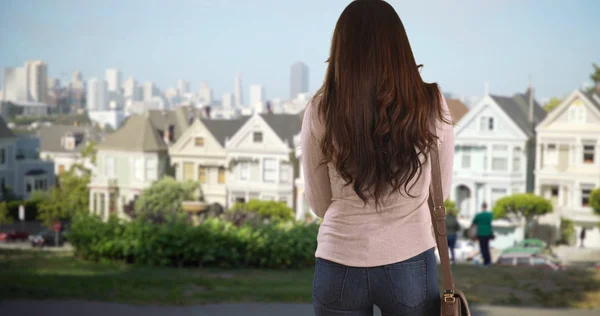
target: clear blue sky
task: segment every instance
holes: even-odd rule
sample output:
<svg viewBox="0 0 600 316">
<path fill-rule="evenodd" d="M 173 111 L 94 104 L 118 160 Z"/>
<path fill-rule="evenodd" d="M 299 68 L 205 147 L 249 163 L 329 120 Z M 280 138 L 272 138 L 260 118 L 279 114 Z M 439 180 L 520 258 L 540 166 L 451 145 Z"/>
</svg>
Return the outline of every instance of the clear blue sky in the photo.
<svg viewBox="0 0 600 316">
<path fill-rule="evenodd" d="M 218 99 L 224 93 L 233 91 L 234 75 L 238 68 L 242 73 L 244 92 L 247 101 L 249 83 L 265 84 L 268 98 L 289 96 L 289 66 L 300 59 L 310 66 L 310 88 L 315 91 L 322 81 L 333 26 L 349 0 L 102 0 L 0 0 L 0 68 L 22 65 L 27 59 L 40 59 L 47 62 L 49 75 L 69 82 L 72 71 L 81 70 L 85 78 L 104 77 L 104 68 L 115 67 L 122 71 L 124 79 L 131 75 L 141 82 L 152 79 L 162 89 L 173 87 L 180 78 L 190 81 L 193 90 L 198 90 L 200 80 L 207 80 Z M 600 63 L 600 0 L 522 0 L 407 1 L 389 0 L 404 22 L 417 61 L 425 65 L 423 73 L 426 80 L 440 83 L 444 91 L 464 95 L 482 95 L 485 81 L 489 81 L 491 93 L 510 94 L 525 90 L 530 73 L 539 98 L 564 95 L 588 81 L 592 62 Z"/>
</svg>

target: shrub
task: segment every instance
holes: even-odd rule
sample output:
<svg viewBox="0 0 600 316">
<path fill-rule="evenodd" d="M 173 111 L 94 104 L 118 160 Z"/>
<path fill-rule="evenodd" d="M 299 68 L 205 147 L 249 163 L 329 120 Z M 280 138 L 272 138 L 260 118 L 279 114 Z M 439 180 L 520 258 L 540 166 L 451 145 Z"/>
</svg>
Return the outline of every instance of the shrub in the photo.
<svg viewBox="0 0 600 316">
<path fill-rule="evenodd" d="M 260 224 L 256 226 L 244 225 L 237 227 L 232 223 L 216 218 L 209 218 L 196 227 L 191 226 L 182 221 L 171 221 L 165 224 L 155 224 L 140 220 L 128 222 L 120 222 L 116 219 L 111 219 L 106 223 L 92 215 L 78 215 L 71 224 L 70 240 L 79 256 L 93 260 L 107 259 L 124 261 L 139 264 L 163 266 L 204 266 L 229 267 L 290 268 L 310 267 L 314 262 L 318 225 L 279 221 L 273 224 Z"/>
<path fill-rule="evenodd" d="M 291 220 L 294 218 L 294 214 L 293 210 L 288 207 L 285 203 L 281 202 L 267 201 L 256 200 L 252 200 L 247 203 L 237 203 L 233 205 L 229 212 L 237 212 L 254 213 L 258 215 L 261 219 L 278 220 Z"/>
<path fill-rule="evenodd" d="M 561 218 L 560 229 L 560 234 L 559 239 L 556 244 L 560 244 L 569 245 L 571 240 L 572 240 L 575 235 L 575 230 L 573 221 L 565 218 Z"/>
<path fill-rule="evenodd" d="M 448 215 L 452 215 L 457 216 L 458 212 L 457 206 L 456 206 L 455 202 L 450 200 L 446 200 L 444 203 L 444 205 L 446 208 L 446 212 Z"/>
</svg>

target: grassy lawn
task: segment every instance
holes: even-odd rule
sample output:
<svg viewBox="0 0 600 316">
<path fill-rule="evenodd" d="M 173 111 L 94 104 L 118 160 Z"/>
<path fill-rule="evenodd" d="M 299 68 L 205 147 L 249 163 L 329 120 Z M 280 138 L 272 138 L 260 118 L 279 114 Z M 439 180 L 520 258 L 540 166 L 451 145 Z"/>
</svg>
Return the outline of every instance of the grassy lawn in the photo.
<svg viewBox="0 0 600 316">
<path fill-rule="evenodd" d="M 146 303 L 175 305 L 229 302 L 299 302 L 310 303 L 313 270 L 264 270 L 248 269 L 238 270 L 142 267 L 111 262 L 88 262 L 74 257 L 69 253 L 58 253 L 5 250 L 0 250 L 0 299 L 79 299 L 141 304 Z M 577 270 L 563 272 L 555 272 L 536 269 L 495 267 L 487 269 L 466 265 L 459 265 L 454 268 L 457 286 L 467 294 L 471 304 L 481 303 L 485 304 L 591 308 L 600 306 L 600 272 Z"/>
</svg>

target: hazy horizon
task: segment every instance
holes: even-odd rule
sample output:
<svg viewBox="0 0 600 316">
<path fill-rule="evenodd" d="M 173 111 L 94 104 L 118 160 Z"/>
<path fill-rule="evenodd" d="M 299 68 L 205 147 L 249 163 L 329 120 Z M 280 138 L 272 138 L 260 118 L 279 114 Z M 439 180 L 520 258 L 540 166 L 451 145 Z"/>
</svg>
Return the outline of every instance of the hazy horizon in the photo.
<svg viewBox="0 0 600 316">
<path fill-rule="evenodd" d="M 258 0 L 249 2 L 241 0 L 207 1 L 178 0 L 174 1 L 89 1 L 59 0 L 55 1 L 9 0 L 0 2 L 0 68 L 22 66 L 25 60 L 39 59 L 48 63 L 48 76 L 60 78 L 62 84 L 70 82 L 73 71 L 81 70 L 85 79 L 104 78 L 105 68 L 118 68 L 122 73 L 122 81 L 133 75 L 138 82 L 153 81 L 162 89 L 176 86 L 178 78 L 191 82 L 191 91 L 198 91 L 200 81 L 207 81 L 217 99 L 234 88 L 234 76 L 237 70 L 241 71 L 245 100 L 249 99 L 249 84 L 264 84 L 268 99 L 289 96 L 289 68 L 295 61 L 304 61 L 310 68 L 310 91 L 316 90 L 322 82 L 332 32 L 337 19 L 349 1 L 339 0 L 323 2 L 314 0 L 294 1 Z M 444 91 L 465 96 L 483 95 L 484 82 L 488 80 L 491 93 L 508 95 L 525 90 L 531 74 L 538 99 L 564 95 L 588 82 L 593 62 L 600 63 L 599 19 L 600 1 L 589 0 L 569 2 L 556 0 L 542 1 L 491 0 L 483 2 L 471 0 L 461 1 L 460 5 L 446 1 L 391 1 L 405 25 L 417 61 L 425 66 L 422 72 L 425 80 L 438 82 Z"/>
</svg>

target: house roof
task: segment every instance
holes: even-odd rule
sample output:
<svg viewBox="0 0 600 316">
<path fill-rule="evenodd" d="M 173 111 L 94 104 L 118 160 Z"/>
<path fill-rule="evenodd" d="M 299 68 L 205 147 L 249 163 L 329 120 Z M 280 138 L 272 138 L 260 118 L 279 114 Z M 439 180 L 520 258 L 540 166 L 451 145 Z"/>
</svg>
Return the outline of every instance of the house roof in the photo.
<svg viewBox="0 0 600 316">
<path fill-rule="evenodd" d="M 0 117 L 0 139 L 5 138 L 11 138 L 15 137 L 15 135 L 7 125 L 7 124 L 3 117 L 1 115 Z"/>
<path fill-rule="evenodd" d="M 148 114 L 144 115 L 131 115 L 125 120 L 119 129 L 112 133 L 106 136 L 104 141 L 98 145 L 98 149 L 119 150 L 123 151 L 148 152 L 166 151 L 169 149 L 161 137 L 158 129 L 153 124 Z"/>
<path fill-rule="evenodd" d="M 148 115 L 152 123 L 158 130 L 163 131 L 167 129 L 170 125 L 174 125 L 174 141 L 178 140 L 186 129 L 188 128 L 190 124 L 187 118 L 187 108 L 180 107 L 173 110 L 149 110 Z"/>
<path fill-rule="evenodd" d="M 97 128 L 89 126 L 83 127 L 79 126 L 59 125 L 54 125 L 52 126 L 46 126 L 41 128 L 37 131 L 37 135 L 40 139 L 40 150 L 48 152 L 71 152 L 76 151 L 80 152 L 84 150 L 88 141 L 100 142 L 102 138 L 102 132 Z M 76 136 L 80 136 L 81 140 L 76 145 L 75 150 L 68 150 L 64 148 L 61 141 L 63 137 L 69 134 Z"/>
<path fill-rule="evenodd" d="M 581 91 L 591 102 L 599 111 L 600 109 L 600 92 L 592 91 L 594 92 L 587 92 Z M 594 98 L 594 94 L 595 95 L 597 99 Z"/>
<path fill-rule="evenodd" d="M 280 114 L 266 113 L 264 114 L 260 114 L 261 116 L 266 122 L 275 132 L 279 136 L 281 140 L 287 143 L 290 148 L 294 148 L 293 141 L 294 136 L 298 134 L 301 128 L 302 117 L 297 114 Z"/>
<path fill-rule="evenodd" d="M 533 100 L 534 106 L 534 120 L 533 124 L 529 122 L 529 92 L 522 94 L 516 94 L 512 97 L 508 97 L 492 95 L 490 96 L 498 105 L 517 125 L 528 137 L 532 137 L 534 134 L 534 127 L 544 119 L 547 114 L 536 100 Z"/>
<path fill-rule="evenodd" d="M 232 137 L 248 120 L 250 118 L 247 116 L 243 116 L 239 118 L 234 120 L 214 119 L 201 119 L 202 122 L 206 127 L 213 135 L 221 145 L 221 146 L 225 147 L 225 140 Z"/>
<path fill-rule="evenodd" d="M 453 121 L 455 123 L 459 121 L 469 110 L 465 104 L 461 101 L 457 99 L 446 99 L 447 104 Z"/>
</svg>

